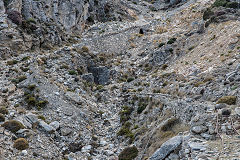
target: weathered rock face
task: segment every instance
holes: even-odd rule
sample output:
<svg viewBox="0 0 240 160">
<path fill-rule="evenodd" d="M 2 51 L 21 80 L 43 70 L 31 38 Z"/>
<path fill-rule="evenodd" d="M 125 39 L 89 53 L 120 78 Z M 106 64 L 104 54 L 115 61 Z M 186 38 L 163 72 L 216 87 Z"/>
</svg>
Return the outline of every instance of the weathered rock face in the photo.
<svg viewBox="0 0 240 160">
<path fill-rule="evenodd" d="M 37 1 L 31 0 L 20 0 L 6 1 L 0 0 L 0 28 L 1 42 L 1 46 L 7 46 L 13 50 L 22 51 L 29 49 L 43 48 L 46 49 L 52 49 L 52 47 L 56 45 L 60 45 L 64 42 L 66 42 L 78 39 L 76 35 L 81 34 L 86 24 L 96 21 L 121 20 L 124 18 L 132 18 L 129 14 L 127 9 L 122 3 L 121 5 L 119 1 L 109 2 L 106 0 L 102 0 L 98 1 L 90 0 L 86 2 L 82 0 L 75 0 L 71 1 L 63 0 L 64 1 L 53 0 L 45 1 L 41 0 Z M 120 14 L 115 13 L 119 10 L 122 13 Z"/>
<path fill-rule="evenodd" d="M 156 0 L 153 5 L 153 8 L 152 9 L 154 10 L 167 9 L 171 7 L 177 7 L 175 6 L 181 3 L 188 1 L 186 0 Z"/>
</svg>

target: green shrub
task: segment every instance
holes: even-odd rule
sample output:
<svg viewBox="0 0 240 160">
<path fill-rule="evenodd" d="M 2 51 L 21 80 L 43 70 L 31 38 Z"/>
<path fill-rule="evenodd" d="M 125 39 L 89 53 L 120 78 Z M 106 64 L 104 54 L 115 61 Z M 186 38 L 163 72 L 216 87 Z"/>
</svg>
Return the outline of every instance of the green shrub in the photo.
<svg viewBox="0 0 240 160">
<path fill-rule="evenodd" d="M 27 139 L 22 138 L 18 138 L 14 143 L 13 147 L 19 150 L 24 150 L 30 147 L 29 146 L 29 145 L 27 141 L 25 140 Z"/>
<path fill-rule="evenodd" d="M 164 70 L 169 66 L 167 64 L 163 64 L 161 67 L 162 70 Z"/>
<path fill-rule="evenodd" d="M 217 104 L 222 103 L 229 104 L 227 105 L 232 105 L 236 104 L 237 97 L 235 96 L 225 96 L 221 97 L 219 100 L 218 98 Z"/>
<path fill-rule="evenodd" d="M 25 80 L 26 79 L 28 78 L 25 76 L 20 76 L 19 78 L 18 76 L 18 81 L 21 82 Z"/>
<path fill-rule="evenodd" d="M 0 113 L 3 114 L 8 114 L 9 113 L 6 107 L 1 107 L 0 109 Z"/>
<path fill-rule="evenodd" d="M 138 155 L 138 149 L 134 146 L 132 147 L 128 147 L 123 150 L 119 155 L 119 157 L 118 155 L 119 160 L 131 160 L 135 159 Z"/>
<path fill-rule="evenodd" d="M 16 60 L 9 60 L 11 61 L 7 61 L 7 65 L 13 65 L 18 63 L 18 61 Z"/>
<path fill-rule="evenodd" d="M 78 73 L 74 70 L 70 70 L 69 73 L 71 75 L 76 75 Z"/>
<path fill-rule="evenodd" d="M 32 106 L 36 105 L 37 101 L 35 97 L 28 97 L 30 98 L 26 98 L 28 99 L 26 100 L 29 105 L 34 105 Z"/>
<path fill-rule="evenodd" d="M 144 109 L 145 109 L 148 104 L 141 102 L 137 105 L 139 105 L 137 109 L 137 113 L 140 114 L 141 114 Z"/>
<path fill-rule="evenodd" d="M 25 58 L 24 56 L 21 60 L 21 61 L 25 61 L 29 59 L 31 57 L 27 56 Z"/>
<path fill-rule="evenodd" d="M 4 122 L 5 121 L 5 117 L 1 112 L 0 114 L 0 122 Z"/>
<path fill-rule="evenodd" d="M 239 7 L 239 3 L 237 2 L 228 2 L 226 5 L 227 8 L 234 8 L 235 9 Z"/>
<path fill-rule="evenodd" d="M 217 0 L 213 3 L 213 7 L 221 7 L 219 6 L 225 7 L 228 2 L 225 0 Z"/>
<path fill-rule="evenodd" d="M 120 116 L 120 122 L 123 123 L 124 123 L 130 119 L 130 116 L 134 109 L 131 107 L 127 106 L 123 106 L 122 108 L 122 112 L 121 110 L 119 114 Z"/>
<path fill-rule="evenodd" d="M 127 79 L 127 82 L 130 82 L 134 80 L 134 79 L 135 78 L 131 77 Z"/>
<path fill-rule="evenodd" d="M 104 86 L 102 85 L 97 85 L 97 90 L 100 90 L 104 88 Z"/>
<path fill-rule="evenodd" d="M 36 24 L 36 23 L 35 19 L 31 18 L 30 17 L 27 21 L 27 23 L 30 23 L 28 24 L 32 23 Z"/>
<path fill-rule="evenodd" d="M 130 129 L 124 126 L 118 131 L 117 135 L 119 136 L 123 136 L 131 133 Z"/>
<path fill-rule="evenodd" d="M 173 48 L 169 48 L 169 52 L 173 53 L 171 52 L 173 52 Z"/>
<path fill-rule="evenodd" d="M 39 110 L 45 107 L 49 102 L 46 100 L 39 100 L 36 104 L 36 105 L 38 109 Z"/>
<path fill-rule="evenodd" d="M 3 124 L 2 123 L 2 127 L 3 127 L 8 130 L 14 133 L 15 133 L 19 130 L 24 128 L 23 124 L 21 122 L 14 120 L 10 120 L 8 121 Z"/>
<path fill-rule="evenodd" d="M 36 88 L 36 85 L 34 84 L 30 85 L 29 84 L 28 88 L 31 92 L 32 91 Z"/>
<path fill-rule="evenodd" d="M 3 0 L 5 8 L 6 7 L 7 7 L 10 1 L 11 0 Z"/>
<path fill-rule="evenodd" d="M 20 68 L 23 72 L 27 72 L 29 69 L 30 68 L 21 67 Z"/>
<path fill-rule="evenodd" d="M 160 48 L 165 45 L 165 43 L 161 43 L 157 46 Z"/>
<path fill-rule="evenodd" d="M 118 136 L 126 136 L 124 137 L 129 138 L 129 143 L 132 143 L 134 140 L 135 136 L 130 129 L 130 128 L 132 124 L 132 123 L 127 121 L 126 123 L 125 121 L 125 123 L 118 132 L 117 135 Z"/>
<path fill-rule="evenodd" d="M 44 121 L 47 119 L 42 115 L 38 115 L 38 119 L 40 119 Z"/>
<path fill-rule="evenodd" d="M 88 53 L 89 52 L 89 48 L 87 46 L 83 46 L 82 49 L 83 52 L 87 52 Z"/>
<path fill-rule="evenodd" d="M 206 20 L 210 18 L 210 17 L 214 15 L 214 12 L 210 10 L 212 9 L 208 8 L 205 12 L 204 10 L 203 16 L 203 20 Z"/>
<path fill-rule="evenodd" d="M 166 43 L 169 44 L 173 44 L 177 39 L 176 38 L 172 38 Z"/>
</svg>

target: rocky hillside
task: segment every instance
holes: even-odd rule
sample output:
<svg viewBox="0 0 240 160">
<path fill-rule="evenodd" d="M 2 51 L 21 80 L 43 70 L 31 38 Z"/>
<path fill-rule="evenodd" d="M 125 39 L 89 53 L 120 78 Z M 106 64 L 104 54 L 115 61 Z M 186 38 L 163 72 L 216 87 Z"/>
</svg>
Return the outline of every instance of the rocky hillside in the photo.
<svg viewBox="0 0 240 160">
<path fill-rule="evenodd" d="M 119 0 L 114 1 L 106 0 L 73 0 L 69 1 L 37 0 L 0 0 L 0 159 L 7 160 L 13 159 L 34 160 L 144 160 L 237 160 L 240 156 L 240 13 L 240 2 L 232 0 Z"/>
</svg>

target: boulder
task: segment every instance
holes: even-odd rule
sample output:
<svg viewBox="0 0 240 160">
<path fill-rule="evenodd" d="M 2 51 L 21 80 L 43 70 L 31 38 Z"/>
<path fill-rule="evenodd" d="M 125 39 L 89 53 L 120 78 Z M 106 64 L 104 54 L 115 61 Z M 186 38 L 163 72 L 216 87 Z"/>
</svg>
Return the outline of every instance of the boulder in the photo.
<svg viewBox="0 0 240 160">
<path fill-rule="evenodd" d="M 182 137 L 180 136 L 176 136 L 163 143 L 162 145 L 150 158 L 150 160 L 162 160 L 166 158 L 169 154 L 181 145 L 182 141 Z"/>
<path fill-rule="evenodd" d="M 43 121 L 40 121 L 39 124 L 40 127 L 46 132 L 50 133 L 54 132 L 55 129 L 54 128 Z"/>
<path fill-rule="evenodd" d="M 202 125 L 198 125 L 200 126 L 195 126 L 191 128 L 191 131 L 194 133 L 199 134 L 203 133 L 207 131 L 207 127 Z"/>
<path fill-rule="evenodd" d="M 109 81 L 110 73 L 109 69 L 105 66 L 100 66 L 98 67 L 91 67 L 90 66 L 89 71 L 92 73 L 94 77 L 94 82 L 97 84 L 104 85 L 108 83 Z"/>
<path fill-rule="evenodd" d="M 83 80 L 86 80 L 88 82 L 94 82 L 94 77 L 92 73 L 86 73 L 88 74 L 84 74 L 81 76 Z"/>
</svg>

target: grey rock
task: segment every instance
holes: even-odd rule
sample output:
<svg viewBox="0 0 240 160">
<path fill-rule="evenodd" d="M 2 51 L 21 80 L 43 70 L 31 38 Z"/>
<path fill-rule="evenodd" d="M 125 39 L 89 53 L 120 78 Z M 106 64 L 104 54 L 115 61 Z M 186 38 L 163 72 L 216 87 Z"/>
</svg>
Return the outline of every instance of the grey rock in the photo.
<svg viewBox="0 0 240 160">
<path fill-rule="evenodd" d="M 39 120 L 38 119 L 36 115 L 34 114 L 29 114 L 25 116 L 25 118 L 29 123 L 34 124 L 38 123 Z"/>
<path fill-rule="evenodd" d="M 227 131 L 227 127 L 224 125 L 221 126 L 221 131 L 224 133 L 228 132 Z"/>
<path fill-rule="evenodd" d="M 154 65 L 160 65 L 165 64 L 167 60 L 172 56 L 170 56 L 171 54 L 171 50 L 170 52 L 171 47 L 168 46 L 164 48 L 154 52 L 152 55 L 153 55 L 152 60 L 149 62 L 153 62 Z"/>
<path fill-rule="evenodd" d="M 103 85 L 107 84 L 109 81 L 110 76 L 110 72 L 108 68 L 104 66 L 101 66 L 97 67 L 91 67 L 89 68 L 89 72 L 91 72 L 93 74 L 94 78 L 94 82 L 98 84 Z"/>
<path fill-rule="evenodd" d="M 240 65 L 239 63 L 236 67 L 235 71 L 239 72 L 240 70 Z"/>
<path fill-rule="evenodd" d="M 212 124 L 211 126 L 208 126 L 208 130 L 209 134 L 215 134 L 215 128 Z"/>
<path fill-rule="evenodd" d="M 191 128 L 191 131 L 194 133 L 199 134 L 203 133 L 207 131 L 207 127 L 202 125 L 198 125 L 200 126 L 195 126 Z"/>
<path fill-rule="evenodd" d="M 240 107 L 236 107 L 235 110 L 236 114 L 240 116 Z"/>
<path fill-rule="evenodd" d="M 78 93 L 70 92 L 66 92 L 66 94 L 65 94 L 68 99 L 73 101 L 78 104 L 82 104 L 83 103 L 83 99 L 81 98 L 82 97 L 77 94 Z"/>
<path fill-rule="evenodd" d="M 174 137 L 170 139 L 164 143 L 163 143 L 161 147 L 156 151 L 155 152 L 150 158 L 150 160 L 164 160 L 162 159 L 166 158 L 167 155 L 173 151 L 180 145 L 181 145 L 182 141 L 182 137 L 181 136 L 178 136 Z"/>
<path fill-rule="evenodd" d="M 92 146 L 91 145 L 87 145 L 87 146 L 82 147 L 81 152 L 89 152 L 91 150 Z"/>
<path fill-rule="evenodd" d="M 105 153 L 108 157 L 109 156 L 114 155 L 114 152 L 110 150 L 106 150 Z"/>
<path fill-rule="evenodd" d="M 191 150 L 198 151 L 205 151 L 206 150 L 206 146 L 200 143 L 194 142 L 189 142 L 188 144 L 191 149 Z"/>
<path fill-rule="evenodd" d="M 32 128 L 33 125 L 35 125 L 39 123 L 39 121 L 36 115 L 32 114 L 27 114 L 29 115 L 24 116 L 23 121 L 22 121 L 24 125 L 28 128 Z"/>
<path fill-rule="evenodd" d="M 224 109 L 221 110 L 221 114 L 225 116 L 229 116 L 231 114 L 231 110 L 229 109 L 224 108 Z"/>
<path fill-rule="evenodd" d="M 92 73 L 87 73 L 89 74 L 84 74 L 81 76 L 83 80 L 86 80 L 88 82 L 94 82 L 94 77 Z"/>
<path fill-rule="evenodd" d="M 171 160 L 179 160 L 179 156 L 177 154 L 173 153 L 172 153 L 167 157 Z"/>
<path fill-rule="evenodd" d="M 16 132 L 17 137 L 22 138 L 26 138 L 31 136 L 32 134 L 33 136 L 33 131 L 32 131 L 28 129 L 21 129 Z"/>
<path fill-rule="evenodd" d="M 107 144 L 107 142 L 103 140 L 101 140 L 99 144 L 102 146 L 108 145 Z"/>
<path fill-rule="evenodd" d="M 51 126 L 56 130 L 60 128 L 60 123 L 57 121 L 53 121 L 55 122 L 51 122 L 49 125 Z"/>
<path fill-rule="evenodd" d="M 217 103 L 215 107 L 216 111 L 218 109 L 226 108 L 228 106 L 226 104 L 222 103 L 218 104 Z"/>
<path fill-rule="evenodd" d="M 207 140 L 214 140 L 216 138 L 214 136 L 206 133 L 202 133 L 201 136 L 202 137 Z"/>
<path fill-rule="evenodd" d="M 55 129 L 54 128 L 43 121 L 40 121 L 39 124 L 40 127 L 46 132 L 50 133 L 54 132 Z"/>
<path fill-rule="evenodd" d="M 61 133 L 62 136 L 66 136 L 72 133 L 72 129 L 68 127 L 64 127 L 60 129 Z"/>
</svg>

